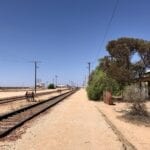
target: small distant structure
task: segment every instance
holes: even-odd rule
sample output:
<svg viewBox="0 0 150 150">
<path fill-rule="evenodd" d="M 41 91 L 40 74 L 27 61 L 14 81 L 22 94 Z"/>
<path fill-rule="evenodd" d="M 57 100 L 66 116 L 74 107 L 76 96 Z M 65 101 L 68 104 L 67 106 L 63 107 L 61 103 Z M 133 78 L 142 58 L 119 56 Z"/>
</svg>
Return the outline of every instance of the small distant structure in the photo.
<svg viewBox="0 0 150 150">
<path fill-rule="evenodd" d="M 56 88 L 66 88 L 68 86 L 66 85 L 57 85 Z"/>
<path fill-rule="evenodd" d="M 46 87 L 45 84 L 46 83 L 38 83 L 37 85 L 37 89 L 38 88 L 42 89 Z"/>
</svg>

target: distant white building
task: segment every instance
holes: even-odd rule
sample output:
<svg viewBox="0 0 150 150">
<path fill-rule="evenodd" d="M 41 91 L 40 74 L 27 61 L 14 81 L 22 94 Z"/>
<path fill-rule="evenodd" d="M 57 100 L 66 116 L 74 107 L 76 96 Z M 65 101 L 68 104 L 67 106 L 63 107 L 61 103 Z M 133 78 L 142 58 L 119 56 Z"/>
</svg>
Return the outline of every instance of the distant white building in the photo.
<svg viewBox="0 0 150 150">
<path fill-rule="evenodd" d="M 60 84 L 56 86 L 59 88 L 63 88 L 68 87 L 66 85 L 62 85 Z"/>
<path fill-rule="evenodd" d="M 38 83 L 37 86 L 37 88 L 45 88 L 45 83 Z"/>
</svg>

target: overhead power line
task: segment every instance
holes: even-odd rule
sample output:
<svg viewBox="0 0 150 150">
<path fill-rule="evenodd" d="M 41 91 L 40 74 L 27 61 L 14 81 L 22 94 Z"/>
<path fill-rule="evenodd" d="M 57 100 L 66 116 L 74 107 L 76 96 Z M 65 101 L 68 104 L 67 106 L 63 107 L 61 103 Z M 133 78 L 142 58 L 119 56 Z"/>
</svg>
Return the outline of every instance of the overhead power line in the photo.
<svg viewBox="0 0 150 150">
<path fill-rule="evenodd" d="M 116 12 L 118 6 L 119 0 L 116 0 L 112 13 L 108 23 L 106 27 L 106 29 L 102 40 L 100 45 L 100 49 L 98 49 L 97 54 L 95 58 L 94 62 L 97 62 L 97 57 L 98 57 L 104 43 L 108 34 L 110 28 L 114 17 L 115 16 L 115 12 Z"/>
</svg>

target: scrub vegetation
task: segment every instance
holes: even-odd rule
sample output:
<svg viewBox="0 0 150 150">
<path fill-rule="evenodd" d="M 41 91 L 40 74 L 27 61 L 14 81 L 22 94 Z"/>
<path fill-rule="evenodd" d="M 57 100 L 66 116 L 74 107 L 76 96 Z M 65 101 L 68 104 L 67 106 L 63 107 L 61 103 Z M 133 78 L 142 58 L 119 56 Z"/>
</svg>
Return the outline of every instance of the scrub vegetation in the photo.
<svg viewBox="0 0 150 150">
<path fill-rule="evenodd" d="M 103 95 L 103 91 L 107 90 L 111 91 L 115 95 L 119 93 L 120 89 L 119 84 L 113 79 L 107 76 L 103 71 L 98 68 L 96 68 L 92 73 L 90 77 L 90 79 L 88 83 L 87 91 L 89 99 L 95 100 L 99 100 L 101 99 Z"/>
<path fill-rule="evenodd" d="M 95 70 L 92 72 L 89 78 L 88 86 L 87 87 L 87 91 L 89 99 L 96 100 L 100 100 L 103 94 L 103 91 L 108 90 L 106 91 L 111 91 L 114 95 L 121 93 L 121 92 L 125 87 L 130 85 L 134 82 L 137 82 L 137 85 L 139 85 L 139 90 L 141 90 L 141 81 L 139 80 L 144 74 L 146 69 L 150 67 L 150 41 L 147 41 L 140 39 L 123 37 L 116 40 L 113 40 L 107 43 L 106 49 L 109 55 L 104 57 L 99 60 L 99 63 Z M 131 108 L 131 114 L 142 114 L 147 115 L 143 101 L 139 100 L 140 97 L 136 98 L 138 96 L 134 96 L 138 93 L 129 92 L 129 96 L 133 98 L 130 99 L 133 104 Z M 139 59 L 135 62 L 132 61 L 132 59 L 135 55 L 139 55 Z"/>
</svg>

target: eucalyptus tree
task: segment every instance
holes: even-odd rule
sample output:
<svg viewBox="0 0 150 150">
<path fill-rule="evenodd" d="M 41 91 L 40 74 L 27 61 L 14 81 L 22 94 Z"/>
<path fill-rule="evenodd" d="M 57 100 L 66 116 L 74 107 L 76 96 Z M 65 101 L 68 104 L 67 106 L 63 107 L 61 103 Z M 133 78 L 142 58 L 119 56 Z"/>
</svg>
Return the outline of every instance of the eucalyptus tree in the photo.
<svg viewBox="0 0 150 150">
<path fill-rule="evenodd" d="M 109 41 L 106 47 L 106 48 L 109 54 L 109 56 L 105 56 L 104 58 L 100 59 L 100 62 L 99 67 L 103 69 L 107 74 L 109 76 L 110 76 L 121 84 L 123 85 L 127 83 L 129 83 L 138 76 L 139 77 L 143 74 L 146 68 L 150 67 L 150 41 L 146 41 L 142 39 L 130 38 L 125 37 L 123 38 L 118 38 L 120 39 Z M 140 59 L 138 62 L 134 63 L 132 61 L 132 57 L 135 55 L 133 54 L 138 54 Z"/>
</svg>

